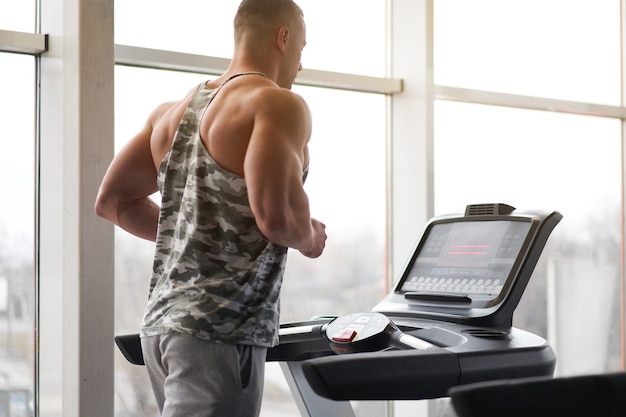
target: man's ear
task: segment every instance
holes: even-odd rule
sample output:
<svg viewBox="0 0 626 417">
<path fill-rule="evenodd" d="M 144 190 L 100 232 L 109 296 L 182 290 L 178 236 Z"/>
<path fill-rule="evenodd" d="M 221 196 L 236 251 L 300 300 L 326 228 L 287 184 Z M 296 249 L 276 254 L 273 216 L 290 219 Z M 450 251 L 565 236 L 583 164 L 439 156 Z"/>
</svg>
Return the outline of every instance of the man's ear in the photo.
<svg viewBox="0 0 626 417">
<path fill-rule="evenodd" d="M 279 49 L 284 52 L 287 48 L 287 44 L 289 39 L 290 33 L 289 28 L 288 28 L 284 26 L 279 28 L 277 41 Z"/>
</svg>

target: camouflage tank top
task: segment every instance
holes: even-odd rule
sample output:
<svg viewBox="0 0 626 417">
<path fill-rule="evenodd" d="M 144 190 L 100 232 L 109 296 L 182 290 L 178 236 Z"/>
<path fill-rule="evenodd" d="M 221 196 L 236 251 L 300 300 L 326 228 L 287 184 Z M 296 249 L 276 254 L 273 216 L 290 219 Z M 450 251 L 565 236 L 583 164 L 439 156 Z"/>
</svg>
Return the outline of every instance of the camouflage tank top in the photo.
<svg viewBox="0 0 626 417">
<path fill-rule="evenodd" d="M 209 89 L 204 83 L 198 86 L 185 111 L 168 153 L 160 165 L 158 183 L 162 198 L 149 300 L 145 312 L 141 332 L 142 336 L 170 333 L 186 334 L 200 339 L 235 344 L 245 344 L 271 347 L 278 343 L 279 295 L 287 252 L 287 248 L 274 244 L 264 237 L 257 226 L 249 204 L 244 178 L 221 167 L 210 155 L 200 138 L 199 125 L 202 115 L 222 86 L 236 76 L 261 73 L 246 73 L 233 76 L 216 89 Z"/>
</svg>

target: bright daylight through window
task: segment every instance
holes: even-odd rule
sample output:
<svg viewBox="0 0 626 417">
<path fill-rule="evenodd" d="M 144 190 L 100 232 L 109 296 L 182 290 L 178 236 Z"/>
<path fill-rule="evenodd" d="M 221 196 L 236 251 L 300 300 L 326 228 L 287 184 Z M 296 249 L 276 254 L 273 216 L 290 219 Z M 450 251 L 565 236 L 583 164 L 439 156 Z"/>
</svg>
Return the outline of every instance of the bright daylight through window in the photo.
<svg viewBox="0 0 626 417">
<path fill-rule="evenodd" d="M 8 156 L 0 166 L 0 182 L 4 200 L 0 207 L 0 415 L 15 416 L 30 416 L 32 412 L 34 380 L 35 281 L 33 276 L 34 262 L 35 158 L 35 131 L 33 122 L 35 113 L 34 72 L 34 57 L 0 53 L 0 68 L 11 68 L 11 77 L 0 77 L 0 121 L 3 127 L 3 133 L 0 137 L 0 145 Z"/>
<path fill-rule="evenodd" d="M 33 57 L 4 53 L 0 53 L 0 67 L 3 75 L 0 79 L 0 123 L 3 128 L 0 143 L 5 155 L 9 155 L 0 166 L 0 187 L 3 191 L 3 202 L 0 206 L 0 415 L 15 416 L 31 416 L 33 411 L 34 371 L 35 286 L 34 271 L 35 155 L 35 69 Z M 18 3 L 0 0 L 0 30 L 34 31 L 35 2 L 26 1 Z M 11 204 L 7 204 L 5 199 L 10 199 Z"/>
</svg>

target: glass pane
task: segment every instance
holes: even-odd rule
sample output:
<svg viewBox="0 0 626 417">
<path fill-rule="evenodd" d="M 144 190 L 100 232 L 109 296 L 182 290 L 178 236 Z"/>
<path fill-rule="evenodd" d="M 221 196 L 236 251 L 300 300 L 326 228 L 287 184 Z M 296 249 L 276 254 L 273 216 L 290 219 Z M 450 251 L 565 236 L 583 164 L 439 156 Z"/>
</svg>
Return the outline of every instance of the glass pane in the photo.
<svg viewBox="0 0 626 417">
<path fill-rule="evenodd" d="M 307 45 L 303 53 L 302 62 L 304 68 L 316 69 L 381 77 L 385 77 L 386 7 L 386 2 L 378 0 L 297 0 L 303 10 L 307 27 Z"/>
<path fill-rule="evenodd" d="M 473 0 L 436 0 L 435 5 L 435 80 L 437 84 L 501 92 L 604 104 L 620 105 L 620 0 L 597 1 L 593 0 Z"/>
<path fill-rule="evenodd" d="M 305 320 L 317 315 L 339 315 L 369 310 L 383 298 L 385 278 L 385 218 L 386 214 L 385 113 L 385 96 L 379 95 L 297 86 L 293 89 L 302 95 L 310 106 L 314 121 L 313 134 L 310 145 L 311 169 L 305 187 L 310 197 L 312 215 L 326 224 L 329 238 L 325 252 L 320 259 L 311 260 L 294 251 L 290 254 L 283 287 L 282 306 L 283 321 Z"/>
<path fill-rule="evenodd" d="M 22 0 L 18 1 L 10 0 L 0 0 L 0 30 L 6 30 L 28 32 L 35 32 L 36 15 L 35 13 L 36 7 L 36 0 Z"/>
<path fill-rule="evenodd" d="M 618 370 L 620 366 L 621 303 L 619 287 L 620 267 L 621 165 L 620 120 L 451 102 L 437 102 L 435 112 L 435 168 L 436 210 L 438 214 L 463 211 L 467 203 L 504 202 L 519 208 L 559 210 L 564 217 L 551 236 L 514 318 L 514 325 L 547 338 L 557 353 L 557 374 L 568 375 Z M 594 345 L 594 355 L 589 355 L 579 338 L 582 332 Z"/>
<path fill-rule="evenodd" d="M 307 100 L 312 111 L 314 123 L 310 147 L 311 161 L 310 173 L 305 186 L 309 195 L 313 215 L 326 223 L 329 237 L 326 253 L 316 260 L 306 259 L 294 251 L 290 252 L 282 294 L 282 321 L 306 320 L 316 315 L 370 310 L 384 296 L 385 246 L 385 96 L 297 86 L 295 90 Z M 178 98 L 208 76 L 116 66 L 116 149 L 120 148 L 137 130 L 154 107 L 161 102 Z M 136 333 L 139 329 L 150 276 L 153 244 L 142 241 L 118 230 L 116 234 L 116 334 Z M 130 365 L 116 352 L 116 416 L 157 415 L 144 368 Z M 275 417 L 299 414 L 278 365 L 268 364 L 262 417 Z"/>
<path fill-rule="evenodd" d="M 34 221 L 35 215 L 34 186 L 35 146 L 34 59 L 28 56 L 0 53 L 0 68 L 10 69 L 0 80 L 0 124 L 4 132 L 0 137 L 0 146 L 6 156 L 0 166 L 0 186 L 4 200 L 0 207 L 0 415 L 13 416 L 31 416 L 34 384 L 34 365 L 35 357 L 34 346 L 35 312 L 34 261 Z"/>
<path fill-rule="evenodd" d="M 131 1 L 116 1 L 115 6 L 115 43 L 120 44 L 227 58 L 231 58 L 233 49 L 233 34 L 232 23 L 240 0 L 183 0 L 176 2 L 160 0 L 135 0 Z M 382 77 L 385 71 L 385 3 L 377 0 L 343 0 L 339 2 L 328 0 L 302 0 L 297 3 L 302 7 L 307 25 L 307 42 L 302 63 L 304 67 Z M 343 28 L 340 37 L 333 31 L 328 31 L 329 27 Z M 327 12 L 332 7 L 332 13 Z"/>
</svg>

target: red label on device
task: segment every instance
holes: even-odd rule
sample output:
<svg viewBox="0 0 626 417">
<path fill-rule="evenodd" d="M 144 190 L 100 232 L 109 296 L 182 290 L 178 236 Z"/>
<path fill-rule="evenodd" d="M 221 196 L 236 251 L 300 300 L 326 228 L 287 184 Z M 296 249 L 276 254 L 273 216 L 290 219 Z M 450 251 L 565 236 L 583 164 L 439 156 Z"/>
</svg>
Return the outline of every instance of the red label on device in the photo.
<svg viewBox="0 0 626 417">
<path fill-rule="evenodd" d="M 345 343 L 350 342 L 356 337 L 357 333 L 355 330 L 349 329 L 344 329 L 336 333 L 332 338 L 332 340 L 336 342 L 340 342 Z"/>
</svg>

